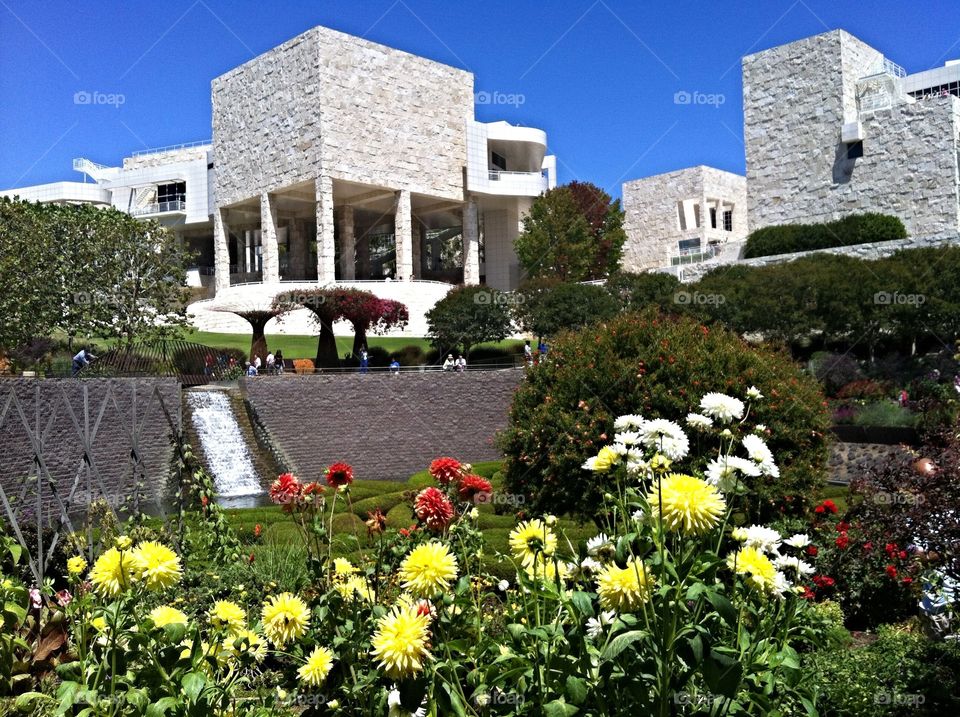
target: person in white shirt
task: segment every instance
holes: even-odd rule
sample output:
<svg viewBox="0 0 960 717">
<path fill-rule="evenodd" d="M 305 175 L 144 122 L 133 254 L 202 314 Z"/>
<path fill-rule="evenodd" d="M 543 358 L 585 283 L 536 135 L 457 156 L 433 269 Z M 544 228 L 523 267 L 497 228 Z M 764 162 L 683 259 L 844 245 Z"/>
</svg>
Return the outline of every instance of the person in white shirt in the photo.
<svg viewBox="0 0 960 717">
<path fill-rule="evenodd" d="M 253 364 L 253 366 L 257 369 L 258 373 L 262 365 L 262 363 L 261 359 L 258 354 L 254 359 Z"/>
<path fill-rule="evenodd" d="M 459 373 L 465 371 L 466 367 L 466 360 L 463 355 L 459 355 L 456 361 L 456 369 Z"/>
<path fill-rule="evenodd" d="M 268 352 L 266 359 L 266 369 L 268 374 L 271 374 L 275 372 L 275 357 L 272 352 Z"/>
<path fill-rule="evenodd" d="M 443 364 L 442 369 L 444 371 L 450 371 L 454 369 L 456 365 L 456 362 L 452 354 L 449 354 Z"/>
</svg>

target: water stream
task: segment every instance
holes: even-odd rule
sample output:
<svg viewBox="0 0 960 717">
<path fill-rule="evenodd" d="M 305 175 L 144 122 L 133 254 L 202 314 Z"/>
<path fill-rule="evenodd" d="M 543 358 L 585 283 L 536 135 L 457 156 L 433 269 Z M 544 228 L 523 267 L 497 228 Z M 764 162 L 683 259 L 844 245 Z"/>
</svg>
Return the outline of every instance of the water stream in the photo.
<svg viewBox="0 0 960 717">
<path fill-rule="evenodd" d="M 186 396 L 193 425 L 199 438 L 200 448 L 221 499 L 263 494 L 262 481 L 254 462 L 254 457 L 237 420 L 228 394 L 218 390 L 187 391 Z"/>
</svg>

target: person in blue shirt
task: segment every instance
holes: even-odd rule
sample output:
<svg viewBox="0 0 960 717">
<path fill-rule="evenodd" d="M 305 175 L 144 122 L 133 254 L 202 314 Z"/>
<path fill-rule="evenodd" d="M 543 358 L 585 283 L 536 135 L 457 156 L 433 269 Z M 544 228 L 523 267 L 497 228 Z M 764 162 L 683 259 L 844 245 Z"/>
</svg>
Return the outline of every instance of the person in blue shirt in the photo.
<svg viewBox="0 0 960 717">
<path fill-rule="evenodd" d="M 395 357 L 391 362 L 389 366 L 391 373 L 398 374 L 400 370 L 400 363 Z"/>
<path fill-rule="evenodd" d="M 96 356 L 92 354 L 88 348 L 84 347 L 72 358 L 72 376 L 76 377 L 79 372 L 93 360 L 97 358 Z"/>
<path fill-rule="evenodd" d="M 369 360 L 369 356 L 365 347 L 360 349 L 360 366 L 359 371 L 364 374 L 368 372 Z"/>
<path fill-rule="evenodd" d="M 545 341 L 541 339 L 538 345 L 538 349 L 539 357 L 540 361 L 543 361 L 546 357 L 548 351 L 548 347 Z"/>
</svg>

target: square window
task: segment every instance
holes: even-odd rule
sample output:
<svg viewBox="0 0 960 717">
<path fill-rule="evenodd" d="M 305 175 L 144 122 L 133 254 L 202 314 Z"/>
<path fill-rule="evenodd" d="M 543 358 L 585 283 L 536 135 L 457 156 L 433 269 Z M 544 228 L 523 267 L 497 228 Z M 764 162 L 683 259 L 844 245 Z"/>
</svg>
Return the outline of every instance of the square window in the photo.
<svg viewBox="0 0 960 717">
<path fill-rule="evenodd" d="M 862 141 L 847 144 L 847 159 L 850 160 L 863 157 L 864 156 L 863 143 Z"/>
</svg>

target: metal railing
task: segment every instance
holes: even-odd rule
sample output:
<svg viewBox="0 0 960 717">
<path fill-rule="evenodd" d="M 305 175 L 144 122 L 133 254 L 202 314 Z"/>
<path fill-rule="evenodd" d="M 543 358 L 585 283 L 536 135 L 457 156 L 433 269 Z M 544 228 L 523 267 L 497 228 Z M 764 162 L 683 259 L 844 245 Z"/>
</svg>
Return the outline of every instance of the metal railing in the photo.
<svg viewBox="0 0 960 717">
<path fill-rule="evenodd" d="M 152 203 L 139 207 L 134 208 L 130 213 L 134 216 L 138 216 L 172 212 L 184 212 L 186 209 L 186 204 L 184 200 L 174 200 L 170 201 Z"/>
<path fill-rule="evenodd" d="M 212 145 L 212 139 L 208 139 L 159 147 L 155 148 L 150 148 L 133 152 L 130 156 L 135 157 L 150 154 L 155 154 L 174 151 L 182 149 L 207 145 Z"/>
<path fill-rule="evenodd" d="M 538 176 L 544 179 L 548 178 L 547 170 L 532 171 L 528 172 L 499 170 L 492 170 L 488 170 L 490 181 L 500 181 L 503 177 L 509 178 L 513 177 L 522 178 L 530 178 Z"/>
</svg>

